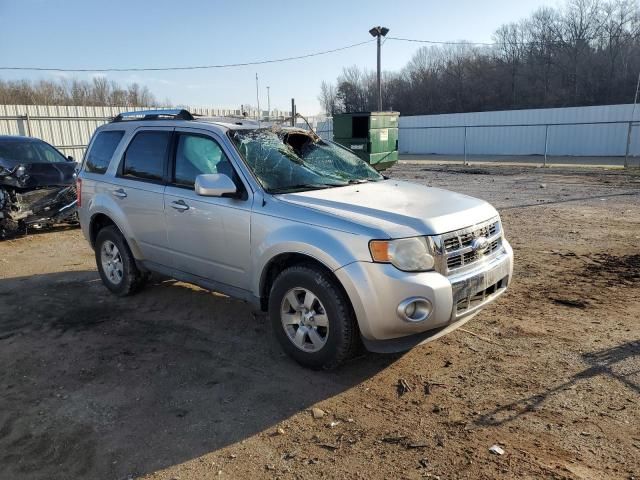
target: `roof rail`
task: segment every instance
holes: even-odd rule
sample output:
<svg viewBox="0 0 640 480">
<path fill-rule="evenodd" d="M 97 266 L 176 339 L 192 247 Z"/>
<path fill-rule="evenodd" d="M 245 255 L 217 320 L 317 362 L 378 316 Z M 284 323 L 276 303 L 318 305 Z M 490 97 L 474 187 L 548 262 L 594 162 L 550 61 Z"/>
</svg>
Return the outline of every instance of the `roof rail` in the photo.
<svg viewBox="0 0 640 480">
<path fill-rule="evenodd" d="M 143 120 L 164 120 L 168 119 L 179 120 L 194 120 L 194 116 L 188 111 L 184 109 L 161 109 L 157 110 L 150 110 L 126 112 L 121 113 L 114 118 L 112 122 Z"/>
</svg>

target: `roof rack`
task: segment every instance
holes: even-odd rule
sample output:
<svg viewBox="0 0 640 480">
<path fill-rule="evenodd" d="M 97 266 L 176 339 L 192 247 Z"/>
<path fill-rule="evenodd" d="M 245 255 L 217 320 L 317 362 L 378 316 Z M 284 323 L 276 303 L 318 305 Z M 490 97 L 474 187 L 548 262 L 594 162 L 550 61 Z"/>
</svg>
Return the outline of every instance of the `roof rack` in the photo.
<svg viewBox="0 0 640 480">
<path fill-rule="evenodd" d="M 177 120 L 194 120 L 194 116 L 188 111 L 184 109 L 160 109 L 158 110 L 150 110 L 126 112 L 121 113 L 114 118 L 112 122 L 132 121 L 139 120 L 164 120 L 168 119 Z"/>
</svg>

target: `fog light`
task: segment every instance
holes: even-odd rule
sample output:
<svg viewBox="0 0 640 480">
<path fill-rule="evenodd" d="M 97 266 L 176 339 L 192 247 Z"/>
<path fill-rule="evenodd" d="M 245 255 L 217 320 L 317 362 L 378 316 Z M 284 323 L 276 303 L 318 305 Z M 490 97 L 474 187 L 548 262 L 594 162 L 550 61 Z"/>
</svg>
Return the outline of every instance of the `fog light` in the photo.
<svg viewBox="0 0 640 480">
<path fill-rule="evenodd" d="M 403 320 L 414 323 L 417 322 L 421 322 L 427 320 L 432 310 L 432 304 L 428 299 L 420 297 L 410 297 L 400 303 L 397 308 L 397 313 Z"/>
<path fill-rule="evenodd" d="M 413 317 L 416 311 L 416 303 L 414 302 L 410 302 L 405 308 L 404 312 L 407 317 Z"/>
</svg>

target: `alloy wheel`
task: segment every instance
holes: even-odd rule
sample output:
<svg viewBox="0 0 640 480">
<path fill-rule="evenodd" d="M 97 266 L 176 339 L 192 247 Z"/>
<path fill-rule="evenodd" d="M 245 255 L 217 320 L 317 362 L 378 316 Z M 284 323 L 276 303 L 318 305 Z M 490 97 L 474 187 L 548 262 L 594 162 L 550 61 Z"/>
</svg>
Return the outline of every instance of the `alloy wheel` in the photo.
<svg viewBox="0 0 640 480">
<path fill-rule="evenodd" d="M 306 352 L 317 352 L 323 348 L 327 342 L 329 331 L 329 323 L 326 310 L 316 295 L 309 290 L 301 287 L 289 290 L 282 300 L 280 313 L 282 325 L 290 341 L 298 348 Z"/>
<path fill-rule="evenodd" d="M 101 260 L 102 268 L 107 278 L 112 284 L 117 285 L 122 281 L 124 270 L 121 254 L 115 243 L 107 239 L 102 245 L 101 250 Z"/>
</svg>

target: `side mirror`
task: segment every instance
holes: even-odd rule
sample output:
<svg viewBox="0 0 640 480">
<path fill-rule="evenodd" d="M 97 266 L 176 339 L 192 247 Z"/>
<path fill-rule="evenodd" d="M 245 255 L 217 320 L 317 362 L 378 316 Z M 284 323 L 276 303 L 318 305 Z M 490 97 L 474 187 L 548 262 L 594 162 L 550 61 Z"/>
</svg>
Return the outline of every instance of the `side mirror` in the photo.
<svg viewBox="0 0 640 480">
<path fill-rule="evenodd" d="M 222 174 L 201 174 L 196 177 L 195 184 L 195 192 L 199 195 L 203 196 L 216 197 L 235 195 L 237 192 L 237 187 L 229 176 Z"/>
<path fill-rule="evenodd" d="M 69 155 L 68 157 L 67 155 L 67 161 L 72 162 L 74 162 L 75 161 L 73 156 Z"/>
</svg>

